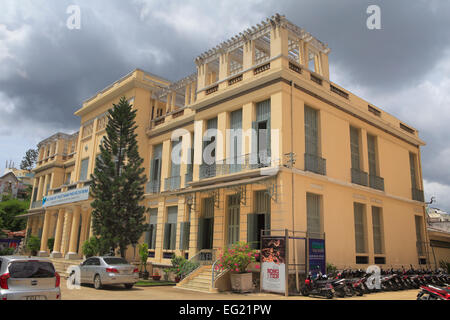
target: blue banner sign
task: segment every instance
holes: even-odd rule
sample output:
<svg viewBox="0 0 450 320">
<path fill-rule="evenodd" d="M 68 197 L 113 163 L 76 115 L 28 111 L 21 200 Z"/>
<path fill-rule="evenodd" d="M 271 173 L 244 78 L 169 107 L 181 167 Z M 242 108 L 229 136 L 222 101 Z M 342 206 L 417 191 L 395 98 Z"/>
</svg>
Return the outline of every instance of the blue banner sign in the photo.
<svg viewBox="0 0 450 320">
<path fill-rule="evenodd" d="M 86 200 L 89 198 L 89 194 L 90 186 L 72 190 L 47 196 L 43 198 L 43 207 L 48 207 L 63 204 Z"/>
<path fill-rule="evenodd" d="M 309 242 L 309 269 L 312 274 L 316 273 L 320 270 L 323 274 L 326 274 L 325 248 L 325 240 L 323 239 L 311 239 L 310 237 Z"/>
</svg>

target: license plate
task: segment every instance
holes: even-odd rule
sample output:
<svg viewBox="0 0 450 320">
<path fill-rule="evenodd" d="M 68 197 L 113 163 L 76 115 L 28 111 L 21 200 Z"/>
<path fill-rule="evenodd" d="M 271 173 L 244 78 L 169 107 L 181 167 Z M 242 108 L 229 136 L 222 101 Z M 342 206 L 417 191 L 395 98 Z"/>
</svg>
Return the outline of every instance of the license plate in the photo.
<svg viewBox="0 0 450 320">
<path fill-rule="evenodd" d="M 26 300 L 45 300 L 45 296 L 39 295 L 35 295 L 37 296 L 28 296 L 27 295 Z"/>
</svg>

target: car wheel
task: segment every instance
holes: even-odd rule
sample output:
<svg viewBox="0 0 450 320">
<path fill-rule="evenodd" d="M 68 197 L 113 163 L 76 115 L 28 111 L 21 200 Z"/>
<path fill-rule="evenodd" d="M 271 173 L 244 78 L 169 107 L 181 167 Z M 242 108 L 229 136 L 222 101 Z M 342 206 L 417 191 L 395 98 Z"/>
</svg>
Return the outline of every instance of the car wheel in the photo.
<svg viewBox="0 0 450 320">
<path fill-rule="evenodd" d="M 102 288 L 102 284 L 101 282 L 100 275 L 96 274 L 98 275 L 95 275 L 94 280 L 94 288 L 97 289 L 97 290 Z"/>
<path fill-rule="evenodd" d="M 124 284 L 125 288 L 127 289 L 131 289 L 132 288 L 134 284 Z"/>
<path fill-rule="evenodd" d="M 75 271 L 71 271 L 73 272 L 69 275 L 69 280 L 72 285 L 76 284 L 75 283 L 75 279 L 76 281 L 75 276 Z"/>
</svg>

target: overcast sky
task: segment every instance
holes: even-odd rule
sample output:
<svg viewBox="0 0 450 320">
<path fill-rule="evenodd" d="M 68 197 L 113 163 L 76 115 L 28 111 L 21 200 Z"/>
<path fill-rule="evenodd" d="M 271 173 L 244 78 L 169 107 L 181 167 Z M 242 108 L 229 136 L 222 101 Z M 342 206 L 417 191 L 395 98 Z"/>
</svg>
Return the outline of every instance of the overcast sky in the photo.
<svg viewBox="0 0 450 320">
<path fill-rule="evenodd" d="M 171 80 L 177 80 L 195 71 L 194 59 L 201 53 L 275 13 L 285 14 L 289 20 L 308 31 L 331 47 L 330 62 L 331 80 L 383 109 L 418 129 L 421 138 L 428 143 L 422 150 L 422 165 L 427 201 L 433 194 L 437 199 L 436 206 L 450 211 L 450 130 L 450 1 L 416 0 L 412 1 L 308 0 L 195 1 L 107 0 L 76 1 L 54 0 L 0 0 L 0 172 L 3 172 L 6 160 L 13 160 L 18 167 L 26 150 L 35 146 L 41 140 L 59 131 L 70 133 L 79 129 L 79 119 L 72 114 L 88 98 L 135 68 L 141 68 Z M 373 3 L 381 8 L 381 30 L 370 30 L 366 27 L 367 7 Z M 81 12 L 81 30 L 69 30 L 65 24 L 69 16 L 66 11 L 71 4 L 79 5 Z"/>
</svg>

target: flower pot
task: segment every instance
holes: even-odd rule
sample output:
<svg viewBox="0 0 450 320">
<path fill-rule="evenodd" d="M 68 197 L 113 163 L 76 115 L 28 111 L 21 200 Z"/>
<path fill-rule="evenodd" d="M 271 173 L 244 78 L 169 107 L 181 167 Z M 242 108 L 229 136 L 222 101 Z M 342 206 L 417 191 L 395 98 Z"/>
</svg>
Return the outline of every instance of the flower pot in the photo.
<svg viewBox="0 0 450 320">
<path fill-rule="evenodd" d="M 176 276 L 175 279 L 176 284 L 177 283 L 181 281 L 181 276 Z"/>
<path fill-rule="evenodd" d="M 153 275 L 152 278 L 154 280 L 160 280 L 161 278 L 161 276 L 159 275 Z"/>
<path fill-rule="evenodd" d="M 141 272 L 143 271 L 139 272 L 139 277 L 145 280 L 147 280 L 149 277 L 149 273 L 150 272 L 146 271 Z"/>
<path fill-rule="evenodd" d="M 249 273 L 232 273 L 230 274 L 232 291 L 242 293 L 247 292 L 251 292 L 253 289 L 252 272 L 247 272 Z"/>
</svg>

